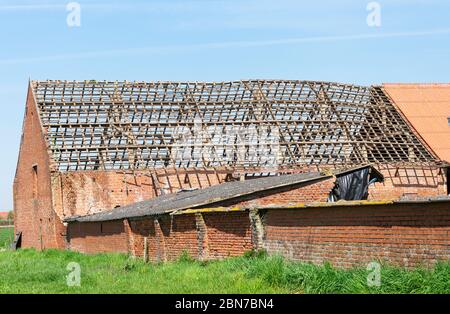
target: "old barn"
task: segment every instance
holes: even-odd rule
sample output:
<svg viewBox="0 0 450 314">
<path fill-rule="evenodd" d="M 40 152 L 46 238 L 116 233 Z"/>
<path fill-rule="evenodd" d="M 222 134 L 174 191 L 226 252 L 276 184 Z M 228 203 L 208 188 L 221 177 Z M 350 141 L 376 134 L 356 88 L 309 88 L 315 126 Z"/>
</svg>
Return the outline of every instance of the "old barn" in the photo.
<svg viewBox="0 0 450 314">
<path fill-rule="evenodd" d="M 21 247 L 72 249 L 85 253 L 122 252 L 152 260 L 170 260 L 185 252 L 196 258 L 207 259 L 239 255 L 250 250 L 262 249 L 298 260 L 320 263 L 326 260 L 344 267 L 379 259 L 407 266 L 450 259 L 450 201 L 449 195 L 450 127 L 446 118 L 450 116 L 450 84 L 388 84 L 377 86 L 362 86 L 324 82 L 281 80 L 249 80 L 229 82 L 161 82 L 31 81 L 29 85 L 20 151 L 14 183 L 15 231 L 21 234 Z"/>
</svg>

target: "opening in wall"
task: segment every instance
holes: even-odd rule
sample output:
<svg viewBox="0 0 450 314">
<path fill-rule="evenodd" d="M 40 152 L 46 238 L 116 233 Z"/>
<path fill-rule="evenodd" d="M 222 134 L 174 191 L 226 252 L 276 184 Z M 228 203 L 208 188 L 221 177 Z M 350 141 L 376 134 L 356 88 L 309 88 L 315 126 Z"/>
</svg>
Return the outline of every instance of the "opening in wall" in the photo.
<svg viewBox="0 0 450 314">
<path fill-rule="evenodd" d="M 446 174 L 447 190 L 447 195 L 450 195 L 450 168 L 449 166 L 446 170 Z"/>
<path fill-rule="evenodd" d="M 32 172 L 33 190 L 33 198 L 37 198 L 38 194 L 38 167 L 37 165 L 33 165 L 32 168 Z"/>
</svg>

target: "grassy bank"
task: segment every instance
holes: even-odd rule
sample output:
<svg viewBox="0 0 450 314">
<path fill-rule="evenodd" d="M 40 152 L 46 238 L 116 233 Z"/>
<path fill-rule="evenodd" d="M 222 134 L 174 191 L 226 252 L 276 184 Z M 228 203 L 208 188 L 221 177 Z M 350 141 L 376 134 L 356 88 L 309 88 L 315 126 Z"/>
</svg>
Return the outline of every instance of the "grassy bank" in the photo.
<svg viewBox="0 0 450 314">
<path fill-rule="evenodd" d="M 364 268 L 346 270 L 336 269 L 328 265 L 318 266 L 308 264 L 288 262 L 279 257 L 271 257 L 261 256 L 232 258 L 221 261 L 195 262 L 186 257 L 174 262 L 159 264 L 145 264 L 139 260 L 131 259 L 124 255 L 106 254 L 88 256 L 72 252 L 50 250 L 43 252 L 37 252 L 33 250 L 21 250 L 16 252 L 8 251 L 0 253 L 0 293 L 450 293 L 450 264 L 446 263 L 439 264 L 433 269 L 421 269 L 407 270 L 399 268 L 383 266 L 381 270 L 381 287 L 367 287 L 368 271 Z M 81 287 L 69 287 L 66 283 L 66 276 L 70 273 L 66 268 L 70 262 L 80 263 L 81 271 Z"/>
</svg>

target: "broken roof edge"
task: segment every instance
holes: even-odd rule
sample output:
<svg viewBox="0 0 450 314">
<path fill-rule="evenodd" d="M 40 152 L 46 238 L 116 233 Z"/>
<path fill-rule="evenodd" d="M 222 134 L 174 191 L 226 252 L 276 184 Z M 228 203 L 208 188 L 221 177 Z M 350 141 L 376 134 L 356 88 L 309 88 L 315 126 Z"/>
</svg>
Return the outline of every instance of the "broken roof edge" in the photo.
<svg viewBox="0 0 450 314">
<path fill-rule="evenodd" d="M 349 207 L 368 206 L 393 205 L 400 204 L 416 204 L 439 203 L 450 203 L 450 196 L 443 197 L 428 198 L 412 200 L 355 200 L 353 201 L 341 200 L 337 202 L 323 202 L 301 203 L 292 203 L 285 205 L 270 205 L 254 207 L 248 206 L 240 206 L 226 207 L 222 206 L 198 208 L 187 208 L 187 209 L 170 212 L 161 213 L 157 215 L 149 215 L 151 216 L 166 215 L 168 214 L 174 216 L 189 214 L 222 212 L 240 212 L 257 209 L 258 210 L 274 210 L 297 209 L 324 208 Z M 140 217 L 136 217 L 120 218 L 123 219 L 143 219 L 150 216 L 144 216 Z M 75 220 L 67 222 L 86 222 L 82 221 Z"/>
<path fill-rule="evenodd" d="M 385 82 L 381 84 L 384 86 L 396 86 L 409 87 L 407 86 L 416 87 L 421 87 L 423 86 L 428 87 L 432 86 L 439 87 L 448 87 L 450 86 L 450 82 Z"/>
<path fill-rule="evenodd" d="M 418 199 L 382 200 L 342 200 L 335 202 L 323 202 L 301 203 L 292 203 L 284 206 L 276 205 L 277 206 L 272 205 L 258 206 L 257 208 L 246 206 L 222 207 L 196 208 L 192 208 L 171 213 L 169 215 L 177 215 L 199 213 L 222 212 L 233 212 L 250 210 L 255 209 L 261 210 L 272 209 L 294 209 L 317 208 L 331 208 L 347 206 L 345 207 L 366 206 L 393 205 L 398 204 L 414 204 L 437 203 L 450 203 L 450 196 L 438 196 L 436 197 L 422 198 Z"/>
<path fill-rule="evenodd" d="M 94 79 L 88 80 L 60 80 L 56 79 L 38 80 L 30 80 L 30 84 L 65 84 L 69 83 L 86 84 L 160 84 L 223 84 L 247 82 L 287 82 L 310 83 L 321 83 L 332 84 L 340 86 L 358 87 L 363 88 L 380 87 L 385 83 L 364 85 L 365 84 L 345 83 L 337 81 L 316 80 L 294 79 L 261 78 L 243 78 L 241 79 L 216 81 L 210 80 L 157 80 L 143 81 L 135 80 L 131 81 L 127 80 L 98 80 Z"/>
<path fill-rule="evenodd" d="M 197 203 L 171 208 L 170 210 L 158 211 L 150 209 L 144 214 L 135 208 L 146 205 L 151 206 L 151 203 L 171 197 L 174 198 L 182 193 L 190 193 L 181 191 L 179 192 L 160 196 L 147 200 L 116 208 L 110 210 L 83 216 L 72 216 L 62 220 L 65 222 L 94 222 L 118 220 L 127 218 L 144 217 L 165 214 L 183 210 L 190 208 L 196 208 L 203 206 L 230 200 L 254 194 L 263 191 L 272 191 L 281 188 L 319 180 L 347 174 L 348 173 L 370 167 L 372 172 L 374 170 L 380 173 L 370 164 L 343 170 L 338 169 L 333 172 L 327 174 L 318 172 L 285 175 L 255 179 L 248 181 L 240 181 L 228 182 L 202 189 L 191 191 L 193 195 L 207 193 L 211 191 L 235 185 L 244 185 L 250 182 L 266 183 L 275 178 L 293 178 L 300 175 L 300 178 L 290 182 L 286 182 L 259 188 L 249 191 L 240 192 L 220 198 L 207 199 Z M 127 209 L 137 211 L 136 213 L 127 212 Z M 314 176 L 306 178 L 303 177 L 308 174 Z"/>
<path fill-rule="evenodd" d="M 292 204 L 284 206 L 276 206 L 270 205 L 258 207 L 258 209 L 291 209 L 314 208 L 326 208 L 331 207 L 354 206 L 371 206 L 384 205 L 407 204 L 413 204 L 436 203 L 450 203 L 450 196 L 439 196 L 437 197 L 421 198 L 417 199 L 381 200 L 356 200 L 352 201 L 342 200 L 335 202 L 322 202 L 304 203 L 300 203 Z"/>
<path fill-rule="evenodd" d="M 249 173 L 258 172 L 275 172 L 274 169 L 263 166 L 232 166 L 234 167 L 227 166 L 195 167 L 186 167 L 169 166 L 165 167 L 147 167 L 132 169 L 126 169 L 122 168 L 114 169 L 107 169 L 101 168 L 97 169 L 63 170 L 53 168 L 49 170 L 53 173 L 59 173 L 63 174 L 74 173 L 87 173 L 110 172 L 133 174 L 138 171 L 140 172 L 151 171 L 158 171 L 165 172 L 173 170 L 179 172 L 190 172 L 205 171 L 213 173 L 215 171 L 224 171 L 229 170 L 236 173 L 243 172 Z M 385 162 L 378 162 L 374 161 L 367 164 L 372 166 L 374 170 L 380 173 L 375 167 L 387 166 L 398 167 L 420 167 L 443 168 L 450 168 L 450 162 L 437 158 L 436 160 L 425 162 L 409 162 L 405 161 Z M 299 162 L 300 163 L 291 164 L 287 166 L 279 166 L 275 168 L 281 172 L 285 171 L 287 172 L 298 169 L 300 167 L 307 169 L 309 167 L 317 169 L 317 171 L 321 172 L 331 167 L 338 167 L 344 169 L 346 165 L 348 169 L 357 169 L 352 167 L 358 167 L 359 163 L 323 164 L 310 164 Z"/>
<path fill-rule="evenodd" d="M 404 111 L 402 110 L 400 106 L 394 98 L 392 94 L 385 88 L 389 86 L 393 86 L 395 85 L 383 84 L 381 88 L 384 94 L 388 97 L 390 101 L 405 123 L 410 129 L 411 133 L 417 137 L 417 138 L 421 143 L 431 154 L 435 159 L 437 161 L 442 161 L 435 150 L 429 144 L 422 135 L 408 118 Z"/>
</svg>

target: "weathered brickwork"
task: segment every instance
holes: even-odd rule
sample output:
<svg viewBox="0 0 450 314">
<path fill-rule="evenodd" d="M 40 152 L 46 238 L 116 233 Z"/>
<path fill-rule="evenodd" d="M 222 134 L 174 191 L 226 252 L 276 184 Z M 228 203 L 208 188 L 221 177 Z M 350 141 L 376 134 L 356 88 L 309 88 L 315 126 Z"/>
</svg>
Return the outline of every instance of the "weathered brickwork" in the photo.
<svg viewBox="0 0 450 314">
<path fill-rule="evenodd" d="M 136 256 L 144 257 L 144 239 L 146 236 L 148 245 L 148 256 L 150 260 L 157 261 L 173 260 L 177 258 L 185 252 L 194 258 L 202 259 L 221 258 L 241 255 L 247 251 L 252 250 L 252 236 L 250 226 L 250 220 L 247 212 L 233 212 L 231 213 L 212 213 L 177 215 L 171 216 L 167 215 L 153 218 L 148 218 L 130 221 L 131 231 L 130 235 L 134 244 L 131 253 Z"/>
<path fill-rule="evenodd" d="M 319 207 L 315 208 L 277 209 L 255 209 L 251 211 L 229 212 L 214 212 L 153 217 L 129 221 L 130 227 L 126 232 L 127 220 L 102 223 L 70 223 L 69 231 L 71 249 L 87 253 L 106 252 L 126 252 L 139 257 L 144 257 L 144 239 L 147 238 L 147 256 L 150 261 L 163 261 L 176 259 L 184 252 L 197 259 L 214 259 L 241 255 L 253 249 L 265 249 L 270 254 L 280 254 L 290 259 L 320 264 L 327 261 L 338 267 L 348 267 L 367 264 L 372 261 L 378 261 L 410 267 L 421 265 L 432 265 L 437 261 L 450 259 L 450 202 L 422 203 Z"/>
<path fill-rule="evenodd" d="M 281 204 L 286 205 L 302 203 L 322 202 L 326 202 L 329 194 L 334 185 L 335 180 L 333 177 L 328 179 L 322 179 L 311 182 L 300 184 L 296 186 L 290 186 L 279 189 L 260 192 L 254 194 L 247 197 L 242 201 L 238 200 L 227 202 L 230 204 L 234 203 L 238 205 L 251 208 L 268 205 Z"/>
<path fill-rule="evenodd" d="M 147 238 L 147 253 L 150 260 L 157 261 L 162 261 L 176 259 L 184 252 L 195 258 L 198 256 L 198 245 L 195 215 L 189 215 L 169 216 L 165 216 L 152 218 L 152 217 L 139 220 L 131 220 L 130 223 L 131 230 L 130 235 L 133 244 L 132 253 L 136 256 L 144 256 L 144 238 Z"/>
<path fill-rule="evenodd" d="M 447 195 L 450 191 L 447 191 L 445 169 L 441 169 L 434 167 L 421 166 L 411 167 L 397 167 L 386 165 L 378 165 L 377 169 L 383 174 L 385 179 L 383 183 L 375 183 L 369 187 L 369 199 L 374 200 L 394 200 L 402 198 L 413 199 L 443 195 Z"/>
<path fill-rule="evenodd" d="M 371 261 L 378 260 L 400 265 L 411 266 L 422 264 L 432 264 L 438 260 L 448 260 L 450 256 L 450 203 L 399 204 L 393 205 L 367 206 L 296 209 L 270 210 L 264 215 L 265 234 L 264 245 L 268 252 L 281 254 L 291 259 L 319 263 L 328 261 L 337 266 L 347 267 L 367 263 Z"/>
<path fill-rule="evenodd" d="M 242 255 L 244 252 L 252 250 L 252 234 L 248 212 L 223 212 L 219 213 L 208 213 L 203 215 L 206 227 L 208 248 L 208 258 L 222 258 Z"/>
<path fill-rule="evenodd" d="M 35 103 L 31 91 L 29 91 L 27 101 L 23 127 L 23 132 L 19 157 L 14 184 L 15 231 L 22 231 L 22 247 L 33 247 L 37 249 L 56 248 L 65 246 L 65 229 L 60 219 L 53 210 L 52 205 L 52 194 L 50 180 L 50 164 L 47 150 Z"/>
<path fill-rule="evenodd" d="M 203 188 L 225 182 L 226 174 L 216 174 L 209 172 L 200 172 L 195 174 L 189 173 L 184 173 L 180 170 L 178 175 L 156 171 L 137 171 L 134 173 L 129 173 L 118 171 L 90 171 L 59 173 L 53 173 L 52 177 L 53 207 L 58 214 L 64 218 L 76 215 L 85 215 L 107 210 L 145 200 L 153 198 L 164 193 L 177 192 L 182 189 L 197 188 Z"/>
<path fill-rule="evenodd" d="M 148 219 L 134 220 L 129 221 L 130 230 L 129 237 L 129 241 L 131 244 L 130 248 L 130 252 L 133 256 L 144 257 L 144 238 L 147 238 L 147 253 L 150 258 L 150 260 L 155 261 L 157 260 L 157 256 L 161 255 L 158 251 L 159 248 L 156 241 L 155 223 L 153 218 L 146 218 Z"/>
<path fill-rule="evenodd" d="M 85 253 L 117 252 L 122 253 L 128 253 L 129 249 L 128 234 L 125 222 L 121 220 L 116 221 L 99 222 L 83 223 L 70 223 L 68 229 L 68 237 L 70 244 L 69 249 Z"/>
</svg>

